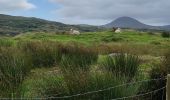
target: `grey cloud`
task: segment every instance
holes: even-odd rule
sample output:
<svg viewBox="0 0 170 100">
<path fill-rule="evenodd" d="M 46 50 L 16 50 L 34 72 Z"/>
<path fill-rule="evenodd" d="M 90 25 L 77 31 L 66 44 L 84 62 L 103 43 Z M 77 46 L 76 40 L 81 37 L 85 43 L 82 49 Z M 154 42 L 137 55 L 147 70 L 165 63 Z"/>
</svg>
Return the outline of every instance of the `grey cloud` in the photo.
<svg viewBox="0 0 170 100">
<path fill-rule="evenodd" d="M 101 24 L 103 21 L 103 24 L 114 19 L 118 17 L 127 16 L 139 19 L 140 20 L 143 22 L 150 24 L 157 24 L 159 23 L 170 24 L 170 20 L 168 20 L 170 17 L 169 8 L 170 10 L 170 1 L 168 0 L 50 0 L 51 2 L 56 3 L 61 5 L 61 8 L 56 10 L 56 14 L 60 16 L 61 18 L 66 20 L 68 21 L 68 19 L 75 19 L 75 23 L 77 23 L 76 18 L 78 19 L 81 24 L 81 22 L 82 19 L 82 22 L 85 22 L 85 19 L 88 23 L 91 21 L 92 21 L 91 24 L 97 24 L 97 21 L 96 23 L 93 21 L 92 20 L 100 20 Z M 64 21 L 67 23 L 74 23 L 74 21 L 69 22 Z"/>
<path fill-rule="evenodd" d="M 22 10 L 28 10 L 36 7 L 36 6 L 28 2 L 28 0 L 0 0 L 0 12 L 4 13 L 13 11 Z"/>
</svg>

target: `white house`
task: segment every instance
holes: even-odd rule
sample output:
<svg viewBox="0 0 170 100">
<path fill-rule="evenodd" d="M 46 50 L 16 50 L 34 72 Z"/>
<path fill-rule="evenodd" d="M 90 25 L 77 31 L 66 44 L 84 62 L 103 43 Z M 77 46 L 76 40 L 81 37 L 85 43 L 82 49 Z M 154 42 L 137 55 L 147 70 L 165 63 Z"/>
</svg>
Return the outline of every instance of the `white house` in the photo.
<svg viewBox="0 0 170 100">
<path fill-rule="evenodd" d="M 81 33 L 77 30 L 70 29 L 70 34 L 75 35 L 79 35 Z"/>
<path fill-rule="evenodd" d="M 119 28 L 118 27 L 115 31 L 115 33 L 121 33 L 122 30 Z"/>
</svg>

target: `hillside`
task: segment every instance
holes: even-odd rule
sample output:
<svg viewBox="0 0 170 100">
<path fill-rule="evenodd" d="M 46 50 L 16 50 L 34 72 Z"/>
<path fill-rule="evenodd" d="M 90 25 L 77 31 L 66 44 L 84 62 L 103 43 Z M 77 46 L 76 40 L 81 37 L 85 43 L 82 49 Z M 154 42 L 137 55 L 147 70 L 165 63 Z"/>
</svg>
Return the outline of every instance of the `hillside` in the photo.
<svg viewBox="0 0 170 100">
<path fill-rule="evenodd" d="M 170 30 L 170 25 L 164 26 L 153 26 L 145 24 L 133 18 L 127 17 L 122 17 L 118 18 L 110 23 L 109 23 L 105 25 L 103 25 L 104 27 L 109 28 L 115 27 L 126 28 L 141 29 L 148 29 L 163 30 Z"/>
<path fill-rule="evenodd" d="M 102 30 L 95 26 L 91 27 L 75 25 L 67 25 L 62 23 L 51 21 L 49 21 L 37 18 L 31 17 L 12 16 L 0 14 L 0 34 L 4 34 L 15 35 L 20 33 L 31 32 L 51 32 L 55 33 L 68 31 L 72 28 L 79 30 L 83 32 L 90 32 L 100 30 Z"/>
</svg>

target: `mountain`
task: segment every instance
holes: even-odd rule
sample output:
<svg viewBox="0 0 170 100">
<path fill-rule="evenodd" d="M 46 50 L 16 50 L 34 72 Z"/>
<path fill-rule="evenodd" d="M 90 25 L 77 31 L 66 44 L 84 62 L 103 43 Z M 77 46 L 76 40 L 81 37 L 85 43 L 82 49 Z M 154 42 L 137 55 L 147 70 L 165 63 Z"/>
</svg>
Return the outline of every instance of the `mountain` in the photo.
<svg viewBox="0 0 170 100">
<path fill-rule="evenodd" d="M 32 17 L 13 16 L 8 15 L 0 14 L 0 33 L 1 35 L 4 34 L 14 35 L 22 33 L 31 32 L 46 32 L 59 33 L 67 31 L 69 31 L 71 28 L 76 29 L 82 32 L 88 32 L 102 30 L 102 29 L 96 26 L 89 27 L 87 26 L 71 25 L 69 25 L 57 22 L 51 21 L 46 20 Z"/>
<path fill-rule="evenodd" d="M 108 28 L 116 27 L 125 28 L 140 29 L 148 29 L 163 30 L 170 30 L 170 25 L 164 26 L 153 26 L 145 24 L 133 18 L 129 17 L 122 17 L 118 18 L 110 23 L 109 23 L 105 25 L 102 26 Z"/>
<path fill-rule="evenodd" d="M 166 25 L 164 26 L 160 26 L 161 29 L 170 31 L 170 25 Z"/>
</svg>

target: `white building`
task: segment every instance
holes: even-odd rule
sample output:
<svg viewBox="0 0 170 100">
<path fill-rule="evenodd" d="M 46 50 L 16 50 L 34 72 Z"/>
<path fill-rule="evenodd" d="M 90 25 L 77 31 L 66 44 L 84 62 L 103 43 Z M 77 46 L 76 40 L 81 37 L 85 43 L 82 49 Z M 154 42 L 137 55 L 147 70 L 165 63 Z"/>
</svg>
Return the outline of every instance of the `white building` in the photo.
<svg viewBox="0 0 170 100">
<path fill-rule="evenodd" d="M 70 34 L 75 35 L 79 35 L 80 33 L 80 32 L 76 30 L 70 29 Z"/>
</svg>

